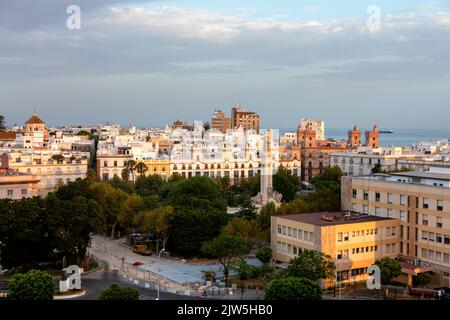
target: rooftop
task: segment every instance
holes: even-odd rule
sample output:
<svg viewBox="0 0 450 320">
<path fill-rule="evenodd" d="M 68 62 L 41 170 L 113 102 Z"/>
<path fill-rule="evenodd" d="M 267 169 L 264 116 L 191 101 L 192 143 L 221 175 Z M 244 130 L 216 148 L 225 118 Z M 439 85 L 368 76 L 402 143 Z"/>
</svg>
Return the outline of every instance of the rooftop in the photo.
<svg viewBox="0 0 450 320">
<path fill-rule="evenodd" d="M 35 113 L 36 114 L 32 114 L 34 115 L 26 121 L 25 124 L 45 124 L 43 120 Z"/>
<path fill-rule="evenodd" d="M 285 219 L 304 223 L 311 224 L 317 226 L 328 226 L 349 224 L 356 223 L 374 222 L 388 220 L 393 220 L 390 218 L 380 217 L 364 214 L 359 213 L 351 211 L 343 211 L 341 212 L 326 212 L 308 213 L 292 215 L 276 216 L 283 219 Z"/>
<path fill-rule="evenodd" d="M 412 171 L 408 172 L 391 173 L 392 176 L 399 176 L 417 178 L 434 179 L 441 180 L 450 181 L 450 173 L 446 173 L 432 172 L 426 171 L 422 172 L 416 171 Z"/>
</svg>

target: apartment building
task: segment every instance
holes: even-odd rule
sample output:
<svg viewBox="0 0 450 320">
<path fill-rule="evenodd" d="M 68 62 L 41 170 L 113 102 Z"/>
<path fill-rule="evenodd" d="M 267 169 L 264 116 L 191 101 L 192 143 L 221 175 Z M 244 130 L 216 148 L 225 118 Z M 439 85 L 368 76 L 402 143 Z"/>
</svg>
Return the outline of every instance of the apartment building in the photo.
<svg viewBox="0 0 450 320">
<path fill-rule="evenodd" d="M 226 117 L 224 113 L 220 110 L 215 110 L 213 116 L 212 116 L 210 125 L 212 129 L 216 129 L 224 133 L 229 129 L 231 129 L 231 119 L 230 117 Z"/>
<path fill-rule="evenodd" d="M 426 162 L 429 166 L 434 161 L 428 161 L 428 156 L 422 153 L 422 154 L 415 152 L 406 152 L 400 147 L 381 148 L 359 147 L 358 149 L 350 152 L 339 152 L 330 154 L 332 166 L 339 166 L 344 173 L 348 175 L 370 175 L 376 167 L 381 171 L 386 171 L 386 172 L 398 170 L 407 169 L 413 166 L 416 168 L 425 168 Z"/>
<path fill-rule="evenodd" d="M 305 138 L 305 132 L 314 132 L 314 139 L 317 140 L 325 140 L 325 122 L 320 120 L 314 120 L 307 118 L 305 119 L 301 119 L 300 124 L 299 122 L 297 136 L 299 140 L 298 144 L 302 144 Z"/>
<path fill-rule="evenodd" d="M 404 172 L 387 175 L 376 175 L 364 177 L 352 177 L 346 176 L 342 177 L 342 209 L 368 214 L 372 216 L 394 218 L 400 222 L 400 234 L 399 255 L 419 268 L 433 270 L 435 275 L 433 283 L 442 286 L 450 287 L 450 170 L 446 168 L 430 168 L 430 171 L 422 172 Z"/>
<path fill-rule="evenodd" d="M 16 171 L 5 169 L 0 168 L 0 199 L 7 199 L 18 200 L 29 197 L 33 197 L 38 195 L 38 189 L 39 179 L 35 175 L 16 172 Z"/>
<path fill-rule="evenodd" d="M 260 125 L 260 117 L 255 112 L 242 108 L 238 105 L 232 109 L 232 113 L 231 117 L 232 123 L 232 127 L 235 129 L 241 128 L 245 130 L 253 130 L 259 133 Z"/>
<path fill-rule="evenodd" d="M 398 220 L 385 217 L 379 217 L 347 211 L 332 213 L 312 213 L 282 216 L 272 216 L 271 221 L 271 244 L 274 255 L 274 261 L 278 266 L 283 267 L 303 250 L 314 250 L 322 252 L 334 259 L 336 266 L 336 280 L 340 283 L 351 283 L 367 280 L 367 268 L 383 257 L 395 257 L 399 254 L 400 231 L 400 224 Z M 324 281 L 323 286 L 328 287 L 335 285 L 335 281 Z"/>
<path fill-rule="evenodd" d="M 56 154 L 49 151 L 43 151 L 35 152 L 31 150 L 13 150 L 0 156 L 1 167 L 6 170 L 12 170 L 17 172 L 35 176 L 39 181 L 37 187 L 39 196 L 45 196 L 50 192 L 54 191 L 61 185 L 79 178 L 85 178 L 88 170 L 88 158 L 65 157 L 60 154 Z"/>
</svg>

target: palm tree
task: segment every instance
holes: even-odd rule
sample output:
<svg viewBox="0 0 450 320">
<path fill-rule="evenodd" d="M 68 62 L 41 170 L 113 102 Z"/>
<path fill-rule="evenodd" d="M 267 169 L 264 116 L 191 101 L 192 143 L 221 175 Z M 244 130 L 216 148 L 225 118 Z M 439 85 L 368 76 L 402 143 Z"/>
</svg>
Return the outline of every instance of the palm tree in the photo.
<svg viewBox="0 0 450 320">
<path fill-rule="evenodd" d="M 147 165 L 142 162 L 138 163 L 135 167 L 136 171 L 141 175 L 144 175 L 148 170 L 148 169 Z"/>
<path fill-rule="evenodd" d="M 136 167 L 136 161 L 135 161 L 131 159 L 132 160 L 128 160 L 125 165 L 126 169 L 127 169 L 131 172 L 133 180 L 134 183 L 135 181 L 134 171 Z"/>
</svg>

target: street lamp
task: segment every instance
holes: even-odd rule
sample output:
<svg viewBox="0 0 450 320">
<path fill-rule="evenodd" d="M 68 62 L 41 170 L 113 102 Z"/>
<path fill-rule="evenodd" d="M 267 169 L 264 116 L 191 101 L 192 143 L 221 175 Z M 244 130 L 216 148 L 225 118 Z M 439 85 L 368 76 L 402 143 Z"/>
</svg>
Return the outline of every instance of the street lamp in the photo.
<svg viewBox="0 0 450 320">
<path fill-rule="evenodd" d="M 161 276 L 160 271 L 161 273 L 160 264 L 160 258 L 161 254 L 166 250 L 164 248 L 159 252 L 157 261 L 158 267 L 158 285 L 157 296 L 156 300 L 159 300 L 160 296 L 160 288 Z"/>
</svg>

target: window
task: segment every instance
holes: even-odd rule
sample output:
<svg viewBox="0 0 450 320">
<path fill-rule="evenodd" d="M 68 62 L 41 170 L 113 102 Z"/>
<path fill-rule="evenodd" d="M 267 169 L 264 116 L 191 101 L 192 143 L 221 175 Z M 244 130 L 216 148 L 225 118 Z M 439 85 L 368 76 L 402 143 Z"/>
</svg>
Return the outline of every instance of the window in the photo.
<svg viewBox="0 0 450 320">
<path fill-rule="evenodd" d="M 343 241 L 348 241 L 349 239 L 349 234 L 350 233 L 346 232 L 344 233 L 343 234 Z"/>
<path fill-rule="evenodd" d="M 338 242 L 342 242 L 343 240 L 343 233 L 338 233 Z"/>
<path fill-rule="evenodd" d="M 297 238 L 297 231 L 298 231 L 295 227 L 293 230 L 293 237 L 296 238 Z"/>
<path fill-rule="evenodd" d="M 7 190 L 7 195 L 9 196 L 13 196 L 13 190 Z"/>
<path fill-rule="evenodd" d="M 27 195 L 27 189 L 22 189 L 21 191 L 23 196 Z"/>
<path fill-rule="evenodd" d="M 403 195 L 401 195 L 400 198 L 400 205 L 405 206 L 407 205 L 407 196 Z"/>
<path fill-rule="evenodd" d="M 422 240 L 428 240 L 428 232 L 426 231 L 422 231 Z"/>
<path fill-rule="evenodd" d="M 358 190 L 354 189 L 352 191 L 353 198 L 357 198 L 357 191 Z"/>
<path fill-rule="evenodd" d="M 303 230 L 298 230 L 298 239 L 300 239 L 300 241 L 303 237 Z"/>
<path fill-rule="evenodd" d="M 429 207 L 429 202 L 428 198 L 424 198 L 423 201 L 423 207 L 424 209 L 428 209 Z"/>
<path fill-rule="evenodd" d="M 282 234 L 285 235 L 286 235 L 286 226 L 282 226 Z"/>
<path fill-rule="evenodd" d="M 429 241 L 433 241 L 434 243 L 435 239 L 435 233 L 433 232 L 429 232 Z"/>
<path fill-rule="evenodd" d="M 281 234 L 282 232 L 282 228 L 279 224 L 277 227 L 278 231 L 278 234 Z"/>
<path fill-rule="evenodd" d="M 388 194 L 388 204 L 392 204 L 393 202 L 393 194 L 389 193 Z"/>
<path fill-rule="evenodd" d="M 291 237 L 292 235 L 292 228 L 290 227 L 288 227 L 288 236 Z"/>
<path fill-rule="evenodd" d="M 352 204 L 352 211 L 357 212 L 358 211 L 357 208 L 358 207 L 357 204 Z"/>
<path fill-rule="evenodd" d="M 450 236 L 444 236 L 444 244 L 449 245 L 450 245 Z"/>
<path fill-rule="evenodd" d="M 442 228 L 443 226 L 443 224 L 442 217 L 436 217 L 436 227 L 438 228 Z"/>
<path fill-rule="evenodd" d="M 387 217 L 389 218 L 393 218 L 393 210 L 391 209 L 387 209 Z"/>
<path fill-rule="evenodd" d="M 387 227 L 386 230 L 386 237 L 390 237 L 391 235 L 391 227 Z"/>
<path fill-rule="evenodd" d="M 381 214 L 381 209 L 379 208 L 375 208 L 375 216 L 380 216 Z"/>
<path fill-rule="evenodd" d="M 103 165 L 104 167 L 108 167 L 108 162 L 106 161 L 104 161 Z"/>
<path fill-rule="evenodd" d="M 368 214 L 369 212 L 369 207 L 366 205 L 364 205 L 363 208 L 363 212 L 364 214 Z"/>
<path fill-rule="evenodd" d="M 424 225 L 428 225 L 428 215 L 424 214 L 422 216 L 422 224 Z"/>
<path fill-rule="evenodd" d="M 442 234 L 436 234 L 436 242 L 441 243 L 442 243 Z"/>
<path fill-rule="evenodd" d="M 400 211 L 400 220 L 405 221 L 406 221 L 406 215 L 405 211 Z"/>
<path fill-rule="evenodd" d="M 443 201 L 441 200 L 437 200 L 437 211 L 443 211 Z"/>
<path fill-rule="evenodd" d="M 365 190 L 363 192 L 363 196 L 364 200 L 368 200 L 369 198 L 369 191 Z"/>
<path fill-rule="evenodd" d="M 376 202 L 380 202 L 381 200 L 381 194 L 378 192 L 376 192 L 375 195 L 375 200 Z"/>
</svg>

